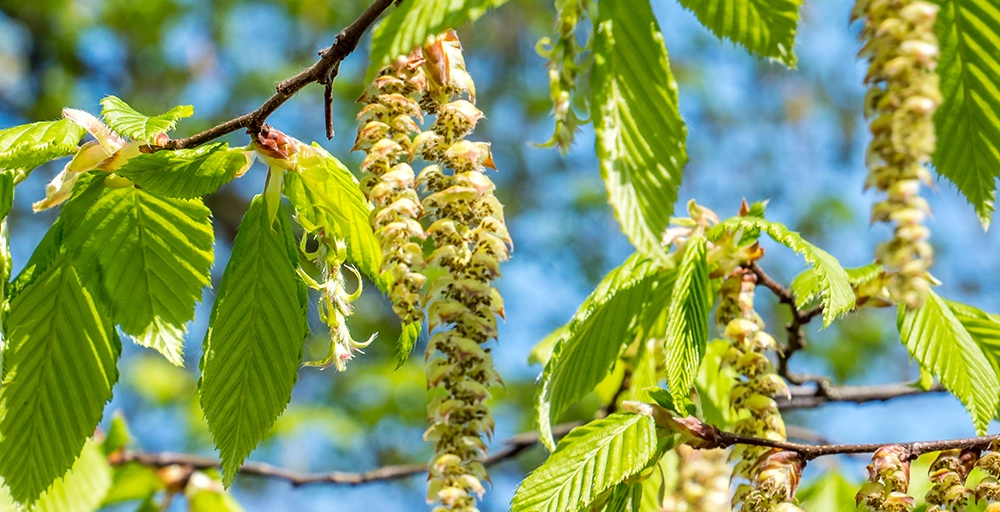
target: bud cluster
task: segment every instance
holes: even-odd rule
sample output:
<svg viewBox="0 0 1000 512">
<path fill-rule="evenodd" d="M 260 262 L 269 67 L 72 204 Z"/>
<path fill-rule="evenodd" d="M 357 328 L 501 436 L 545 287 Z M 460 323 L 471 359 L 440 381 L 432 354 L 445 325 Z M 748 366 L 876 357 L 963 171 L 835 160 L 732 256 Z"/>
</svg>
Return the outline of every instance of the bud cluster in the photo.
<svg viewBox="0 0 1000 512">
<path fill-rule="evenodd" d="M 544 145 L 549 146 L 556 145 L 564 154 L 573 141 L 577 128 L 582 122 L 577 116 L 572 107 L 572 97 L 575 90 L 577 77 L 580 71 L 579 56 L 583 50 L 578 41 L 576 33 L 578 24 L 584 16 L 587 8 L 588 0 L 556 0 L 557 14 L 556 19 L 558 35 L 554 42 L 546 36 L 538 42 L 537 53 L 548 60 L 548 72 L 550 96 L 553 103 L 556 126 L 554 136 Z"/>
<path fill-rule="evenodd" d="M 787 384 L 777 373 L 772 363 L 764 353 L 769 350 L 777 350 L 776 340 L 763 331 L 763 322 L 754 309 L 755 275 L 750 271 L 739 268 L 724 281 L 721 292 L 728 306 L 717 311 L 717 322 L 725 322 L 724 335 L 732 344 L 723 358 L 723 364 L 732 367 L 740 377 L 730 394 L 730 405 L 738 412 L 746 411 L 750 413 L 735 424 L 733 429 L 736 434 L 780 441 L 786 440 L 785 425 L 773 396 L 789 395 Z M 732 476 L 746 479 L 751 483 L 739 485 L 733 498 L 734 509 L 742 504 L 742 512 L 794 511 L 798 508 L 791 504 L 803 470 L 805 462 L 797 453 L 775 450 L 760 446 L 738 445 L 729 456 L 733 460 L 737 460 Z"/>
<path fill-rule="evenodd" d="M 982 479 L 976 487 L 973 494 L 977 500 L 990 503 L 985 510 L 988 512 L 1000 512 L 1000 452 L 996 451 L 996 445 L 994 445 L 989 452 L 982 455 L 974 464 L 988 475 Z"/>
<path fill-rule="evenodd" d="M 864 82 L 870 87 L 865 100 L 865 110 L 873 137 L 865 158 L 869 173 L 865 184 L 887 194 L 888 198 L 873 205 L 872 220 L 894 224 L 894 238 L 878 246 L 876 256 L 890 271 L 888 288 L 894 300 L 911 308 L 920 307 L 934 278 L 928 273 L 933 260 L 933 251 L 928 241 L 931 232 L 923 223 L 930 211 L 926 200 L 920 197 L 921 182 L 932 185 L 932 178 L 926 166 L 935 147 L 933 115 L 942 100 L 935 70 L 940 48 L 933 28 L 938 6 L 924 0 L 856 0 L 853 17 L 865 17 L 861 35 L 864 45 L 859 55 L 869 58 L 870 65 Z"/>
<path fill-rule="evenodd" d="M 966 506 L 974 496 L 974 492 L 965 486 L 966 480 L 970 472 L 975 466 L 979 458 L 978 450 L 968 450 L 955 449 L 941 451 L 929 470 L 929 476 L 932 483 L 932 488 L 925 497 L 930 507 L 927 512 L 942 512 L 947 511 L 956 512 L 965 511 Z"/>
<path fill-rule="evenodd" d="M 421 291 L 426 279 L 421 272 L 425 264 L 421 243 L 425 236 L 419 220 L 423 211 L 415 187 L 415 173 L 408 161 L 412 135 L 421 132 L 417 120 L 422 121 L 421 107 L 416 99 L 427 87 L 427 79 L 420 68 L 425 61 L 419 49 L 383 69 L 359 101 L 365 104 L 359 114 L 359 129 L 354 148 L 363 150 L 367 153 L 361 167 L 364 176 L 361 182 L 362 190 L 375 207 L 370 216 L 370 222 L 381 245 L 383 256 L 383 271 L 392 275 L 393 283 L 390 293 L 394 311 L 405 323 L 420 323 L 424 320 Z"/>
<path fill-rule="evenodd" d="M 915 499 L 907 494 L 910 480 L 910 466 L 907 449 L 898 445 L 888 445 L 880 448 L 873 455 L 871 464 L 867 466 L 869 478 L 856 495 L 856 502 L 858 506 L 865 505 L 869 511 L 904 512 L 914 509 Z"/>
<path fill-rule="evenodd" d="M 368 152 L 362 168 L 368 175 L 363 185 L 376 208 L 372 221 L 382 242 L 386 264 L 396 279 L 392 294 L 397 313 L 405 319 L 419 320 L 425 307 L 428 330 L 451 325 L 433 334 L 427 349 L 427 383 L 435 393 L 428 407 L 429 427 L 423 436 L 436 444 L 436 454 L 430 465 L 428 500 L 440 504 L 435 510 L 476 511 L 476 498 L 484 493 L 483 481 L 489 478 L 479 458 L 487 451 L 482 435 L 492 435 L 494 420 L 485 402 L 491 397 L 489 388 L 502 382 L 493 365 L 490 350 L 482 345 L 497 337 L 497 316 L 503 317 L 503 301 L 498 291 L 489 283 L 500 276 L 499 264 L 509 258 L 511 242 L 504 220 L 503 207 L 493 194 L 494 185 L 484 172 L 494 167 L 489 143 L 465 140 L 484 114 L 476 107 L 474 83 L 466 70 L 462 48 L 454 31 L 448 31 L 385 70 L 366 95 L 356 147 Z M 429 163 L 416 177 L 409 163 L 418 157 Z M 417 122 L 425 114 L 435 116 L 428 130 L 421 131 Z M 429 240 L 434 249 L 426 259 L 420 241 Z M 421 202 L 416 186 L 425 188 L 426 195 Z M 425 284 L 424 269 L 435 278 Z"/>
<path fill-rule="evenodd" d="M 677 486 L 664 500 L 661 512 L 729 512 L 729 482 L 731 470 L 726 460 L 726 451 L 722 449 L 706 449 L 698 450 L 686 445 L 680 445 L 675 449 L 679 458 Z"/>
</svg>

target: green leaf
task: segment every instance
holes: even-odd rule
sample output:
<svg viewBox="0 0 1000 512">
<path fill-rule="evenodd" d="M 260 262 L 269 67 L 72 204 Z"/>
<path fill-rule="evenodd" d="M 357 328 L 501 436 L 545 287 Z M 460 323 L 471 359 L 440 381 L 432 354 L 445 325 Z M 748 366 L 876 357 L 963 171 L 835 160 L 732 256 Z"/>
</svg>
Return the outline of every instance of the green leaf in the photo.
<svg viewBox="0 0 1000 512">
<path fill-rule="evenodd" d="M 122 100 L 114 96 L 106 96 L 101 100 L 102 110 L 102 115 L 106 124 L 114 131 L 135 141 L 154 142 L 157 136 L 173 129 L 178 120 L 190 117 L 195 113 L 193 107 L 189 105 L 178 106 L 160 115 L 150 117 L 136 111 Z"/>
<path fill-rule="evenodd" d="M 542 373 L 536 404 L 538 421 L 542 440 L 551 450 L 555 445 L 551 432 L 551 422 L 561 417 L 571 405 L 587 395 L 606 377 L 624 345 L 634 340 L 647 308 L 658 310 L 666 306 L 675 275 L 673 271 L 664 271 L 651 259 L 639 254 L 635 254 L 606 276 L 580 307 L 555 345 L 553 352 Z"/>
<path fill-rule="evenodd" d="M 192 149 L 184 149 L 172 151 L 161 151 L 150 154 L 141 154 L 130 159 L 115 172 L 149 192 L 164 196 L 187 199 L 199 197 L 212 193 L 233 179 L 250 165 L 253 160 L 243 151 L 229 148 L 227 142 L 202 146 Z"/>
<path fill-rule="evenodd" d="M 682 5 L 693 12 L 704 26 L 721 39 L 727 39 L 742 46 L 756 56 L 778 60 L 789 68 L 795 68 L 797 60 L 793 50 L 799 19 L 799 7 L 802 0 L 679 0 Z"/>
<path fill-rule="evenodd" d="M 77 151 L 79 142 L 85 133 L 84 129 L 70 120 L 63 120 L 31 123 L 0 130 L 0 169 L 22 171 L 31 170 L 53 159 L 73 154 Z"/>
<path fill-rule="evenodd" d="M 106 188 L 102 179 L 93 179 L 84 189 L 70 200 L 64 211 L 68 224 L 63 244 L 73 254 L 74 264 L 80 271 L 89 290 L 100 290 L 99 297 L 109 305 L 112 318 L 137 344 L 155 349 L 176 365 L 183 365 L 183 344 L 186 325 L 194 316 L 196 303 L 200 301 L 204 287 L 210 285 L 214 238 L 209 210 L 201 201 L 159 197 L 136 187 Z"/>
<path fill-rule="evenodd" d="M 596 150 L 610 203 L 624 232 L 639 251 L 651 255 L 665 255 L 660 236 L 669 225 L 686 161 L 686 127 L 679 113 L 676 85 L 670 69 L 662 35 L 647 0 L 602 0 L 598 3 L 600 15 L 596 21 L 592 81 L 593 98 L 592 111 L 596 133 Z"/>
<path fill-rule="evenodd" d="M 668 386 L 674 402 L 681 408 L 690 401 L 690 393 L 708 342 L 708 319 L 711 308 L 708 264 L 706 258 L 706 239 L 702 236 L 692 236 L 685 246 L 681 262 L 678 268 L 668 312 L 665 343 L 666 371 Z"/>
<path fill-rule="evenodd" d="M 641 512 L 641 506 L 643 491 L 643 482 L 637 482 L 627 483 L 623 482 L 616 485 L 611 492 L 606 506 L 603 512 Z"/>
<path fill-rule="evenodd" d="M 321 228 L 326 232 L 344 240 L 347 246 L 348 261 L 376 283 L 380 290 L 387 291 L 390 283 L 388 274 L 382 276 L 380 272 L 382 256 L 381 247 L 370 226 L 369 219 L 370 209 L 367 201 L 361 193 L 357 180 L 341 162 L 314 143 L 316 156 L 301 153 L 297 172 L 288 172 L 284 179 L 284 193 L 296 211 L 296 219 L 308 233 Z"/>
<path fill-rule="evenodd" d="M 994 208 L 996 180 L 1000 175 L 1000 8 L 994 0 L 938 0 L 941 9 L 937 17 L 936 30 L 941 45 L 941 57 L 937 67 L 943 101 L 934 118 L 937 141 L 936 151 L 932 159 L 938 173 L 952 181 L 974 207 L 984 227 L 989 226 Z"/>
<path fill-rule="evenodd" d="M 974 307 L 964 304 L 946 300 L 948 306 L 989 360 L 996 373 L 1000 376 L 1000 315 L 987 313 Z"/>
<path fill-rule="evenodd" d="M 796 308 L 805 309 L 819 296 L 821 291 L 814 272 L 811 268 L 805 270 L 793 279 L 790 288 L 795 298 Z M 865 285 L 880 277 L 885 267 L 877 263 L 872 263 L 861 267 L 845 269 L 852 287 L 857 287 Z"/>
<path fill-rule="evenodd" d="M 30 512 L 91 512 L 98 509 L 112 484 L 112 469 L 106 457 L 96 443 L 91 440 L 85 444 L 79 457 L 68 472 L 50 486 L 41 496 Z"/>
<path fill-rule="evenodd" d="M 227 486 L 232 483 L 241 464 L 266 434 L 288 403 L 303 356 L 303 344 L 308 333 L 307 316 L 307 290 L 296 273 L 298 257 L 296 245 L 287 219 L 281 214 L 273 224 L 269 222 L 264 199 L 259 195 L 254 198 L 239 228 L 210 319 L 210 326 L 205 339 L 200 386 L 201 404 L 217 447 L 221 453 L 224 481 Z"/>
<path fill-rule="evenodd" d="M 921 367 L 936 376 L 944 386 L 963 403 L 971 415 L 977 431 L 981 435 L 985 433 L 987 424 L 996 414 L 1000 399 L 1000 379 L 982 350 L 943 299 L 934 292 L 930 292 L 926 303 L 915 311 L 906 311 L 905 306 L 900 308 L 897 322 L 902 342 Z"/>
<path fill-rule="evenodd" d="M 656 427 L 651 417 L 631 414 L 618 413 L 574 429 L 562 439 L 557 448 L 545 462 L 521 483 L 512 502 L 511 512 L 576 512 L 592 504 L 602 493 L 642 470 L 655 457 L 657 449 Z"/>
<path fill-rule="evenodd" d="M 474 22 L 491 8 L 496 8 L 504 4 L 508 0 L 408 0 L 397 5 L 396 9 L 383 20 L 373 31 L 370 58 L 371 65 L 366 76 L 366 82 L 370 82 L 382 67 L 391 63 L 396 57 L 407 55 L 414 49 L 423 45 L 428 37 L 439 34 L 448 29 L 457 29 L 467 22 Z"/>
<path fill-rule="evenodd" d="M 722 361 L 731 344 L 725 340 L 713 340 L 707 344 L 706 350 L 695 383 L 700 409 L 698 417 L 702 418 L 707 423 L 718 427 L 724 430 L 737 421 L 737 413 L 730 405 L 730 396 L 732 389 L 739 381 L 738 376 L 731 365 L 723 365 Z"/>
<path fill-rule="evenodd" d="M 420 334 L 422 328 L 420 322 L 404 323 L 401 327 L 401 332 L 397 344 L 397 369 L 404 364 L 409 357 Z"/>
<path fill-rule="evenodd" d="M 844 512 L 857 510 L 855 495 L 860 484 L 847 481 L 838 470 L 830 470 L 809 484 L 802 487 L 796 494 L 800 502 L 799 506 L 802 510 L 831 511 L 839 511 Z"/>
<path fill-rule="evenodd" d="M 811 265 L 819 286 L 821 299 L 824 306 L 823 317 L 823 327 L 829 326 L 837 317 L 854 309 L 856 304 L 856 298 L 847 273 L 833 256 L 805 240 L 796 232 L 790 230 L 782 224 L 752 217 L 733 217 L 722 222 L 709 232 L 709 240 L 716 240 L 723 232 L 740 230 L 749 231 L 759 230 L 767 233 L 772 239 L 799 254 Z"/>
<path fill-rule="evenodd" d="M 7 321 L 8 335 L 3 361 L 3 385 L 0 395 L 0 473 L 18 502 L 30 504 L 56 479 L 69 469 L 100 420 L 105 403 L 110 400 L 113 386 L 118 378 L 117 361 L 121 347 L 112 325 L 99 314 L 96 304 L 80 281 L 68 258 L 60 256 L 13 300 Z"/>
</svg>

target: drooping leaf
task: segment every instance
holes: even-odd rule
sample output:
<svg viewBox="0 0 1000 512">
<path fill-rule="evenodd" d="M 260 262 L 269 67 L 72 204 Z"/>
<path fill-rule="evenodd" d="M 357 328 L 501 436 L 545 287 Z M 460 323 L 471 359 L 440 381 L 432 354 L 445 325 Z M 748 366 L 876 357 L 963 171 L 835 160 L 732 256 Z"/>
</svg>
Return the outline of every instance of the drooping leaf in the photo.
<svg viewBox="0 0 1000 512">
<path fill-rule="evenodd" d="M 824 306 L 823 317 L 823 327 L 829 326 L 837 317 L 854 309 L 856 300 L 848 274 L 833 256 L 802 238 L 797 232 L 792 231 L 782 224 L 765 220 L 760 218 L 738 216 L 725 220 L 714 228 L 709 234 L 709 239 L 714 240 L 724 232 L 740 230 L 749 231 L 757 230 L 767 233 L 772 239 L 799 254 L 811 265 L 820 290 L 821 300 Z"/>
<path fill-rule="evenodd" d="M 130 159 L 121 167 L 114 172 L 127 178 L 146 191 L 164 196 L 188 199 L 211 194 L 246 170 L 253 160 L 246 152 L 229 148 L 227 142 L 202 146 L 192 149 L 184 149 L 172 151 L 161 151 L 150 154 L 141 154 Z"/>
<path fill-rule="evenodd" d="M 800 273 L 790 284 L 790 289 L 795 297 L 796 307 L 801 310 L 807 307 L 822 293 L 814 271 L 810 268 Z M 860 267 L 845 269 L 847 273 L 850 284 L 855 287 L 862 286 L 871 282 L 881 276 L 885 267 L 877 263 L 873 263 Z"/>
<path fill-rule="evenodd" d="M 231 484 L 241 464 L 266 434 L 288 403 L 303 356 L 303 344 L 308 333 L 307 316 L 307 290 L 296 273 L 298 256 L 290 225 L 283 215 L 278 215 L 274 223 L 269 222 L 264 199 L 259 194 L 251 203 L 238 231 L 211 316 L 209 329 L 205 337 L 200 386 L 201 404 L 217 447 L 221 453 L 224 483 Z"/>
<path fill-rule="evenodd" d="M 90 440 L 85 444 L 79 457 L 68 472 L 52 484 L 40 497 L 30 512 L 91 512 L 98 509 L 112 484 L 112 469 L 107 459 L 100 448 L 94 441 Z"/>
<path fill-rule="evenodd" d="M 992 0 L 936 0 L 941 8 L 937 17 L 936 30 L 941 48 L 941 55 L 937 69 L 943 101 L 935 115 L 936 151 L 931 159 L 938 173 L 952 181 L 972 205 L 985 228 L 989 226 L 994 208 L 996 180 L 1000 175 L 1000 75 L 1000 6 Z"/>
<path fill-rule="evenodd" d="M 1000 376 L 1000 315 L 991 314 L 969 305 L 951 301 L 946 301 L 948 306 L 989 360 L 998 376 Z"/>
<path fill-rule="evenodd" d="M 596 21 L 592 78 L 592 112 L 596 133 L 596 150 L 609 201 L 624 232 L 639 251 L 651 255 L 664 255 L 660 236 L 669 225 L 686 161 L 686 127 L 679 114 L 676 85 L 671 73 L 662 35 L 647 0 L 601 0 L 598 4 L 600 15 Z"/>
<path fill-rule="evenodd" d="M 154 142 L 157 136 L 173 129 L 177 121 L 192 116 L 194 112 L 193 107 L 189 105 L 177 106 L 158 116 L 147 116 L 138 112 L 118 97 L 112 96 L 106 96 L 101 101 L 102 115 L 106 124 L 114 131 L 135 141 Z"/>
<path fill-rule="evenodd" d="M 408 54 L 415 48 L 423 45 L 429 36 L 434 36 L 448 29 L 458 29 L 467 22 L 474 22 L 491 8 L 496 8 L 504 4 L 508 0 L 408 0 L 399 4 L 373 31 L 370 58 L 371 65 L 366 76 L 366 82 L 370 82 L 376 76 L 379 69 L 393 61 L 396 57 Z"/>
<path fill-rule="evenodd" d="M 634 340 L 647 307 L 658 310 L 664 308 L 669 300 L 669 291 L 672 287 L 675 273 L 661 269 L 654 260 L 639 254 L 635 254 L 606 276 L 579 308 L 556 343 L 551 356 L 542 373 L 537 399 L 537 416 L 542 440 L 550 449 L 555 447 L 551 432 L 551 422 L 558 420 L 568 407 L 588 394 L 609 372 L 623 346 Z"/>
<path fill-rule="evenodd" d="M 32 504 L 50 484 L 69 470 L 88 438 L 92 435 L 118 378 L 117 361 L 121 347 L 112 325 L 99 314 L 97 306 L 80 280 L 66 255 L 59 257 L 12 301 L 7 323 L 8 334 L 3 363 L 3 384 L 0 401 L 0 472 L 16 501 Z"/>
<path fill-rule="evenodd" d="M 107 188 L 101 179 L 94 179 L 64 207 L 68 225 L 63 244 L 73 254 L 74 264 L 81 272 L 89 290 L 100 290 L 100 298 L 108 303 L 113 321 L 139 345 L 156 349 L 174 364 L 183 365 L 183 338 L 187 324 L 194 316 L 196 303 L 201 299 L 203 287 L 210 285 L 214 237 L 208 208 L 198 199 L 188 200 L 160 197 L 135 187 Z"/>
<path fill-rule="evenodd" d="M 77 152 L 79 142 L 86 131 L 75 123 L 66 119 L 56 121 L 45 121 L 11 127 L 0 131 L 0 170 L 29 171 L 51 160 Z"/>
<path fill-rule="evenodd" d="M 347 246 L 348 261 L 376 283 L 380 290 L 387 291 L 389 276 L 380 275 L 382 255 L 380 245 L 370 225 L 368 203 L 361 192 L 357 180 L 341 162 L 314 143 L 316 156 L 300 154 L 298 172 L 288 172 L 284 179 L 284 192 L 296 211 L 296 219 L 306 231 L 312 232 L 319 228 L 344 240 Z"/>
<path fill-rule="evenodd" d="M 618 413 L 574 429 L 561 440 L 557 448 L 541 466 L 526 477 L 519 487 L 512 502 L 511 512 L 576 512 L 589 506 L 605 491 L 645 468 L 656 455 L 657 448 L 656 427 L 651 417 L 631 414 Z"/>
<path fill-rule="evenodd" d="M 924 305 L 913 311 L 906 311 L 905 306 L 900 308 L 897 322 L 902 342 L 923 369 L 937 377 L 942 384 L 963 403 L 971 415 L 977 431 L 981 435 L 985 432 L 987 424 L 996 414 L 1000 399 L 1000 379 L 981 348 L 977 345 L 968 331 L 952 311 L 945 300 L 932 291 Z"/>
<path fill-rule="evenodd" d="M 795 68 L 797 60 L 793 50 L 799 19 L 799 8 L 802 0 L 679 0 L 682 5 L 693 12 L 704 26 L 721 39 L 727 39 L 742 46 L 756 56 L 774 59 L 791 68 Z"/>
<path fill-rule="evenodd" d="M 706 239 L 702 236 L 693 236 L 686 244 L 681 262 L 678 267 L 677 274 L 669 307 L 664 348 L 666 359 L 666 374 L 670 392 L 676 405 L 690 403 L 690 393 L 708 342 L 708 319 L 711 308 L 708 264 L 706 258 Z"/>
</svg>

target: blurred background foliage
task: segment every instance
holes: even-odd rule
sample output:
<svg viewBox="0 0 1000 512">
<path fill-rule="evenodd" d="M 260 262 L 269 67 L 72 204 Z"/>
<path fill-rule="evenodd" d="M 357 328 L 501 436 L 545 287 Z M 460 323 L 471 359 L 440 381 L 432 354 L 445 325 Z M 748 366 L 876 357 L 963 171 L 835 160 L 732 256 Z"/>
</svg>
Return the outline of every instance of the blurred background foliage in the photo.
<svg viewBox="0 0 1000 512">
<path fill-rule="evenodd" d="M 849 0 L 812 0 L 804 4 L 797 47 L 799 70 L 755 60 L 733 44 L 719 42 L 688 13 L 669 0 L 653 0 L 680 88 L 680 107 L 689 127 L 689 155 L 680 204 L 692 197 L 725 216 L 735 213 L 741 199 L 769 199 L 768 217 L 786 223 L 839 258 L 845 267 L 869 264 L 875 242 L 888 236 L 885 226 L 870 227 L 866 215 L 874 194 L 863 192 L 865 131 L 861 114 L 863 65 L 855 59 L 857 27 L 848 26 Z M 195 117 L 180 124 L 179 137 L 256 108 L 274 89 L 274 84 L 304 68 L 368 3 L 338 0 L 0 0 L 0 127 L 57 117 L 65 105 L 97 112 L 99 98 L 113 93 L 143 112 L 160 112 L 177 104 L 194 104 Z M 593 150 L 593 130 L 585 126 L 568 157 L 532 144 L 548 140 L 552 127 L 543 59 L 535 54 L 535 42 L 552 31 L 554 9 L 550 1 L 512 0 L 471 27 L 460 27 L 469 69 L 477 81 L 479 106 L 487 115 L 474 138 L 491 141 L 500 172 L 495 177 L 516 249 L 500 283 L 508 316 L 494 354 L 507 386 L 496 395 L 497 440 L 532 428 L 534 383 L 541 366 L 528 364 L 528 352 L 546 334 L 566 321 L 596 282 L 632 251 L 608 209 Z M 389 464 L 427 461 L 432 448 L 421 441 L 425 402 L 422 339 L 409 363 L 394 372 L 393 349 L 399 326 L 384 299 L 369 285 L 350 324 L 358 339 L 377 331 L 380 339 L 344 373 L 302 368 L 290 407 L 251 458 L 302 471 L 363 470 Z M 201 306 L 189 334 L 184 368 L 174 367 L 153 352 L 125 344 L 121 379 L 103 425 L 109 429 L 113 410 L 127 419 L 138 448 L 212 454 L 211 441 L 194 396 L 209 307 Z M 960 404 L 951 397 L 938 395 L 863 406 L 835 405 L 789 415 L 788 420 L 834 442 L 900 441 L 972 435 L 972 426 Z M 822 332 L 809 331 L 809 348 L 792 362 L 795 370 L 824 374 L 844 383 L 898 382 L 918 377 L 893 333 L 894 311 L 862 311 Z M 931 202 L 942 295 L 1000 312 L 1000 238 L 982 232 L 973 211 L 948 183 L 941 182 Z M 328 510 L 331 503 L 349 510 L 423 510 L 423 478 L 356 487 L 317 485 L 295 489 L 281 481 L 241 476 L 232 492 L 246 510 Z M 362 155 L 349 153 L 368 59 L 363 48 L 344 63 L 335 87 L 336 138 L 322 145 L 356 169 Z M 263 187 L 264 172 L 259 166 L 207 199 L 216 219 L 216 286 L 249 198 Z M 57 169 L 51 166 L 34 173 L 19 189 L 11 224 L 15 272 L 21 268 L 56 213 L 31 214 L 30 206 Z M 271 124 L 303 141 L 323 138 L 322 89 L 311 85 L 269 119 Z M 504 510 L 521 478 L 544 458 L 541 447 L 492 469 L 493 486 L 481 509 Z M 806 474 L 819 485 L 805 496 L 843 491 L 842 480 L 816 477 L 833 467 L 849 468 L 848 481 L 860 481 L 862 459 L 846 457 L 813 465 Z M 797 258 L 769 245 L 763 267 L 786 284 L 803 268 Z M 781 337 L 787 313 L 762 293 L 770 329 Z M 307 344 L 306 357 L 318 358 L 326 349 L 322 326 L 314 317 L 315 338 Z M 573 409 L 566 419 L 590 417 L 599 405 L 597 397 Z M 242 146 L 246 135 L 234 134 L 227 139 Z M 113 509 L 135 510 L 136 501 Z M 205 291 L 204 302 L 211 305 L 213 292 Z"/>
</svg>

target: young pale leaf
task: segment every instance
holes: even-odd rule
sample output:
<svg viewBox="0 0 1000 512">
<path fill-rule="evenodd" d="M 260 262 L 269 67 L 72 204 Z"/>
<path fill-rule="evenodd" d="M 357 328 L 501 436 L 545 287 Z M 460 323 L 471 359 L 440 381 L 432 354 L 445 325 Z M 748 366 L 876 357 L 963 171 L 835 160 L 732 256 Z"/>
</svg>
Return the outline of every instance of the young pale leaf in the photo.
<svg viewBox="0 0 1000 512">
<path fill-rule="evenodd" d="M 224 481 L 227 486 L 232 483 L 241 464 L 262 439 L 288 404 L 302 358 L 303 345 L 308 332 L 307 318 L 308 300 L 306 288 L 296 273 L 298 255 L 290 225 L 284 215 L 278 215 L 274 223 L 269 222 L 264 198 L 258 194 L 251 203 L 238 231 L 211 316 L 209 328 L 205 338 L 200 386 L 201 404 L 217 447 L 221 453 Z"/>
<path fill-rule="evenodd" d="M 102 115 L 106 124 L 114 131 L 135 141 L 154 142 L 157 136 L 173 129 L 177 121 L 192 116 L 194 112 L 193 107 L 189 105 L 177 106 L 163 114 L 150 117 L 136 111 L 122 100 L 114 96 L 107 96 L 101 100 L 102 110 Z"/>
<path fill-rule="evenodd" d="M 790 289 L 795 297 L 796 307 L 801 310 L 806 308 L 822 293 L 814 271 L 810 267 L 801 273 L 791 282 Z M 846 269 L 850 284 L 855 287 L 867 284 L 878 278 L 882 273 L 885 267 L 877 263 L 872 263 L 861 267 Z"/>
<path fill-rule="evenodd" d="M 70 120 L 63 120 L 31 123 L 0 130 L 0 169 L 23 171 L 28 171 L 53 159 L 73 154 L 77 151 L 79 142 L 85 133 L 84 129 Z"/>
<path fill-rule="evenodd" d="M 504 4 L 508 0 L 408 0 L 399 4 L 373 31 L 370 58 L 371 65 L 366 76 L 366 82 L 370 82 L 382 67 L 392 62 L 397 56 L 409 54 L 413 49 L 422 46 L 429 37 L 443 32 L 448 29 L 457 29 L 467 22 L 474 22 L 490 8 L 496 8 Z"/>
<path fill-rule="evenodd" d="M 678 268 L 668 312 L 665 343 L 666 369 L 667 380 L 674 403 L 683 405 L 690 402 L 690 393 L 708 342 L 708 318 L 711 310 L 708 268 L 706 257 L 706 239 L 702 236 L 694 236 L 687 242 L 681 262 Z"/>
<path fill-rule="evenodd" d="M 618 413 L 574 429 L 561 440 L 557 448 L 541 466 L 526 477 L 519 487 L 512 502 L 511 512 L 575 512 L 587 508 L 604 492 L 645 468 L 656 455 L 657 449 L 656 425 L 650 416 Z"/>
<path fill-rule="evenodd" d="M 94 179 L 64 207 L 68 226 L 63 244 L 73 256 L 75 266 L 82 271 L 88 290 L 99 290 L 99 298 L 108 303 L 112 318 L 137 344 L 155 349 L 176 365 L 183 365 L 183 335 L 206 286 L 210 286 L 214 239 L 209 210 L 199 199 L 189 200 L 160 197 L 134 187 L 107 189 L 102 179 Z"/>
<path fill-rule="evenodd" d="M 817 280 L 824 309 L 823 313 L 824 327 L 829 326 L 837 317 L 854 309 L 857 301 L 848 275 L 834 256 L 805 240 L 797 233 L 792 231 L 782 224 L 753 217 L 733 217 L 717 225 L 709 234 L 709 240 L 717 239 L 724 231 L 765 231 L 772 239 L 799 254 L 810 264 Z"/>
<path fill-rule="evenodd" d="M 905 307 L 900 307 L 897 322 L 902 342 L 921 367 L 938 378 L 943 385 L 963 403 L 971 415 L 977 431 L 981 435 L 985 433 L 987 424 L 996 414 L 1000 399 L 1000 380 L 990 362 L 967 330 L 949 307 L 948 303 L 934 292 L 930 292 L 926 303 L 915 311 L 907 311 Z"/>
<path fill-rule="evenodd" d="M 7 321 L 8 337 L 3 363 L 3 385 L 0 397 L 0 472 L 16 501 L 30 505 L 58 478 L 66 473 L 80 454 L 85 442 L 93 433 L 118 377 L 117 362 L 121 347 L 112 325 L 100 315 L 94 301 L 82 285 L 68 257 L 61 255 L 13 300 Z"/>
<path fill-rule="evenodd" d="M 948 306 L 989 360 L 995 371 L 1000 377 L 1000 315 L 987 313 L 971 306 L 951 301 L 946 301 Z"/>
<path fill-rule="evenodd" d="M 388 290 L 388 277 L 380 274 L 382 255 L 380 245 L 369 223 L 369 206 L 361 192 L 357 180 L 341 162 L 314 143 L 318 156 L 300 157 L 297 172 L 287 172 L 284 181 L 284 193 L 296 211 L 296 218 L 306 231 L 311 232 L 321 228 L 326 232 L 344 240 L 347 246 L 348 261 L 376 283 L 382 292 Z"/>
<path fill-rule="evenodd" d="M 397 342 L 397 352 L 396 356 L 397 362 L 397 370 L 408 359 L 419 336 L 422 328 L 420 322 L 404 323 L 401 327 L 401 332 Z"/>
<path fill-rule="evenodd" d="M 601 0 L 598 4 L 600 15 L 596 21 L 592 81 L 592 112 L 596 133 L 596 150 L 609 201 L 624 232 L 639 251 L 648 254 L 662 256 L 661 233 L 668 228 L 686 160 L 686 128 L 678 110 L 677 92 L 660 30 L 647 0 Z"/>
<path fill-rule="evenodd" d="M 796 57 L 793 51 L 799 18 L 799 8 L 802 0 L 679 0 L 684 7 L 692 11 L 703 25 L 721 39 L 727 39 L 743 46 L 751 53 L 758 56 L 777 60 L 789 68 L 796 68 Z"/>
<path fill-rule="evenodd" d="M 635 253 L 606 276 L 580 307 L 558 340 L 540 378 L 536 410 L 542 440 L 551 450 L 555 445 L 551 432 L 551 423 L 561 417 L 570 406 L 588 394 L 606 377 L 624 345 L 635 338 L 646 309 L 663 309 L 669 301 L 669 291 L 673 286 L 674 272 L 662 270 L 651 258 Z"/>
<path fill-rule="evenodd" d="M 941 46 L 941 57 L 937 68 L 943 101 L 935 115 L 936 151 L 932 159 L 938 173 L 953 182 L 975 209 L 985 229 L 989 226 L 994 208 L 996 180 L 1000 175 L 1000 56 L 1000 7 L 995 0 L 936 0 L 941 9 L 937 17 L 936 30 Z"/>
<path fill-rule="evenodd" d="M 188 199 L 211 194 L 246 170 L 253 160 L 246 152 L 229 148 L 227 142 L 202 146 L 192 149 L 184 149 L 172 151 L 161 151 L 150 154 L 141 154 L 130 159 L 115 172 L 149 192 L 164 196 Z"/>
</svg>

